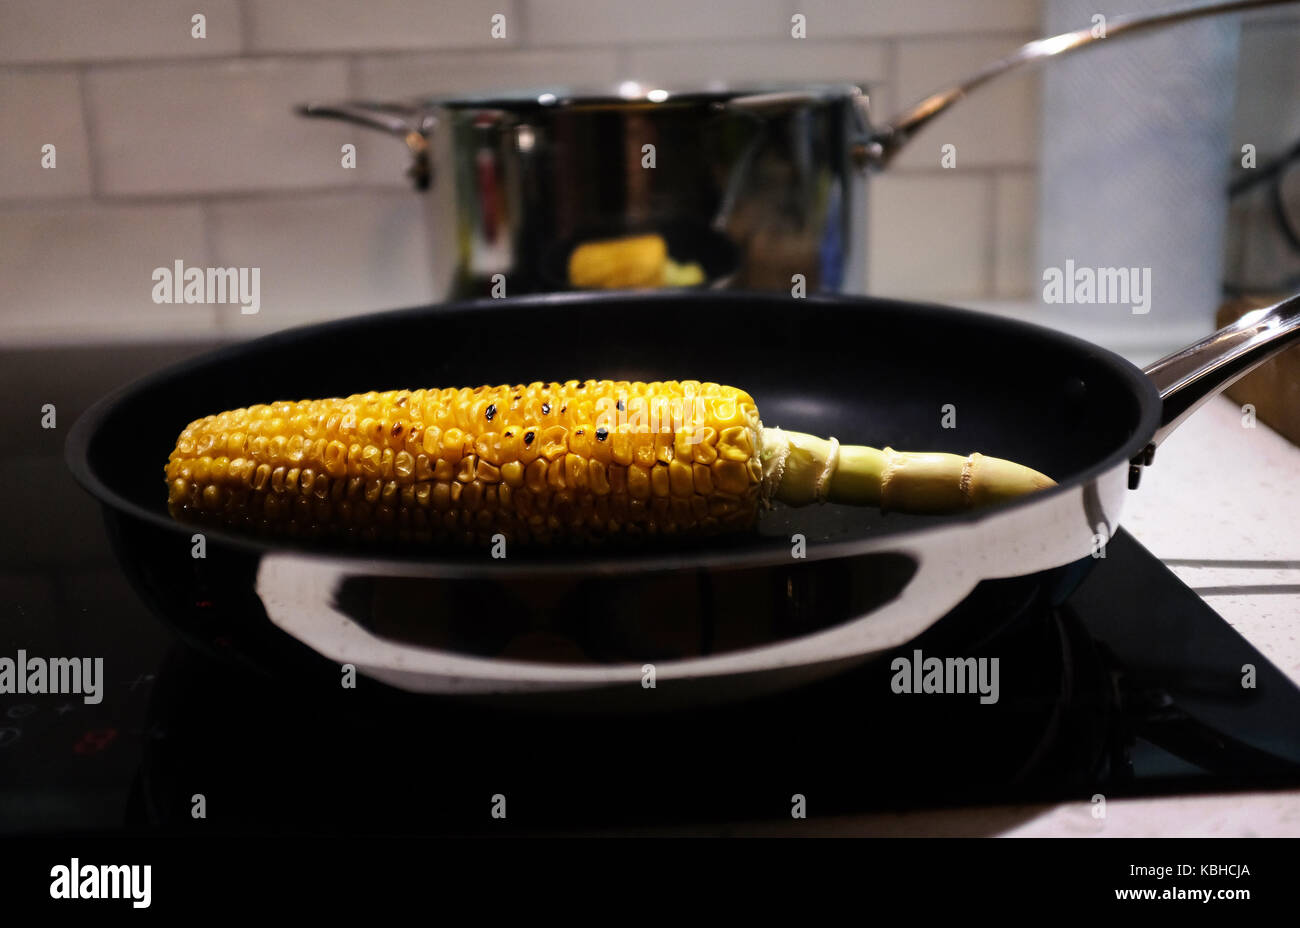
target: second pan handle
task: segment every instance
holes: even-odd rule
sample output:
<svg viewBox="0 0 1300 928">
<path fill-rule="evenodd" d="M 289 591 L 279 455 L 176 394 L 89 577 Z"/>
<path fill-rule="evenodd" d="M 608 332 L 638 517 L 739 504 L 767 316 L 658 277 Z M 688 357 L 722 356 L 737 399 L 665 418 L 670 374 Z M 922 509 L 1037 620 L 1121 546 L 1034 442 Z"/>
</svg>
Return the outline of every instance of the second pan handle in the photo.
<svg viewBox="0 0 1300 928">
<path fill-rule="evenodd" d="M 896 116 L 855 146 L 854 155 L 859 162 L 884 167 L 920 129 L 972 91 L 998 76 L 1022 66 L 1069 53 L 1106 39 L 1112 39 L 1190 20 L 1297 2 L 1297 0 L 1227 0 L 1153 13 L 1115 17 L 1107 22 L 1103 32 L 1095 33 L 1091 27 L 1029 42 L 1008 56 L 987 65 L 960 83 L 931 95 Z"/>
<path fill-rule="evenodd" d="M 429 150 L 429 136 L 439 121 L 433 111 L 419 105 L 354 101 L 330 103 L 308 103 L 297 108 L 298 115 L 338 119 L 389 133 L 403 139 L 415 160 L 408 172 L 418 190 L 426 190 L 432 182 L 433 168 Z"/>
</svg>

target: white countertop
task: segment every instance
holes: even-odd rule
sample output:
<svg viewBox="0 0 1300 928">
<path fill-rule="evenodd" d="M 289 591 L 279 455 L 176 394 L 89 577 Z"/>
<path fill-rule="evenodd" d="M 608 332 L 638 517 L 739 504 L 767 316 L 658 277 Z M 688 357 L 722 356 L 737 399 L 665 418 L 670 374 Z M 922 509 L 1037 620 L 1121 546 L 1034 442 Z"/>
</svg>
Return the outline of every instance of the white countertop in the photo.
<svg viewBox="0 0 1300 928">
<path fill-rule="evenodd" d="M 1139 490 L 1130 494 L 1122 522 L 1130 533 L 1164 562 L 1287 676 L 1300 685 L 1300 450 L 1264 425 L 1243 429 L 1240 408 L 1221 397 L 1206 404 L 1163 443 L 1152 466 L 1144 472 Z M 796 823 L 754 823 L 727 829 L 731 834 L 946 835 L 1155 837 L 1164 836 L 1300 836 L 1300 789 L 1287 791 L 1112 800 L 1107 803 L 1105 819 L 1094 818 L 1088 796 L 1075 803 L 986 807 L 813 819 Z"/>
<path fill-rule="evenodd" d="M 1300 684 L 1300 449 L 1263 425 L 1244 429 L 1240 407 L 1223 397 L 1206 404 L 1163 443 L 1152 466 L 1144 471 L 1139 490 L 1131 494 L 1123 521 L 1130 533 L 1158 557 L 1292 681 Z M 1005 817 L 1014 810 L 968 810 L 972 824 L 988 826 L 984 833 L 1024 836 L 1075 835 L 1128 836 L 1300 836 L 1300 789 L 1279 792 L 1114 801 L 1108 804 L 1106 820 L 1094 820 L 1086 803 L 1019 809 L 1019 820 Z M 952 819 L 953 827 L 967 822 L 963 815 Z"/>
</svg>

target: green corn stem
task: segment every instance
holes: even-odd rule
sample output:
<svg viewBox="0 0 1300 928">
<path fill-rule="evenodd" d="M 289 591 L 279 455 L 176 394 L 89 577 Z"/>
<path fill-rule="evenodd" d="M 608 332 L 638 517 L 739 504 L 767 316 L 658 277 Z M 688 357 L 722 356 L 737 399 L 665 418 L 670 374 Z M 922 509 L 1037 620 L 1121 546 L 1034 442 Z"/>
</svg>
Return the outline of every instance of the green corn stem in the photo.
<svg viewBox="0 0 1300 928">
<path fill-rule="evenodd" d="M 760 457 L 764 467 L 764 491 L 767 498 L 798 506 L 818 501 L 874 506 L 893 511 L 939 513 L 959 511 L 1011 499 L 1055 485 L 1049 477 L 1017 463 L 976 453 L 967 456 L 938 452 L 907 452 L 856 445 L 844 445 L 806 433 L 763 427 L 760 437 Z"/>
</svg>

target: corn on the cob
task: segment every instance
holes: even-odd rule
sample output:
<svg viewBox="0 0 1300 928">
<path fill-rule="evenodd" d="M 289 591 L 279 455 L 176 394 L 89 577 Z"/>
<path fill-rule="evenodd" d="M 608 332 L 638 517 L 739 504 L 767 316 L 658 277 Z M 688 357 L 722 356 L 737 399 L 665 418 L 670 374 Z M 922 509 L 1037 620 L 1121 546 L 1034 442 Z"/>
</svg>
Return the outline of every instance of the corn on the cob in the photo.
<svg viewBox="0 0 1300 928">
<path fill-rule="evenodd" d="M 574 250 L 569 259 L 569 281 L 572 286 L 585 289 L 606 289 L 684 287 L 696 286 L 705 282 L 706 276 L 699 262 L 679 263 L 669 257 L 665 240 L 657 234 L 585 242 Z"/>
<path fill-rule="evenodd" d="M 195 420 L 182 432 L 166 466 L 170 511 L 177 519 L 272 534 L 354 537 L 365 540 L 484 544 L 500 533 L 510 542 L 584 541 L 619 536 L 700 534 L 743 529 L 754 525 L 761 505 L 775 498 L 795 505 L 825 499 L 918 510 L 962 508 L 1052 484 L 1030 469 L 992 458 L 915 454 L 846 446 L 799 433 L 763 428 L 753 398 L 737 388 L 695 381 L 640 383 L 590 380 L 458 389 L 374 392 L 341 398 L 257 405 Z"/>
</svg>

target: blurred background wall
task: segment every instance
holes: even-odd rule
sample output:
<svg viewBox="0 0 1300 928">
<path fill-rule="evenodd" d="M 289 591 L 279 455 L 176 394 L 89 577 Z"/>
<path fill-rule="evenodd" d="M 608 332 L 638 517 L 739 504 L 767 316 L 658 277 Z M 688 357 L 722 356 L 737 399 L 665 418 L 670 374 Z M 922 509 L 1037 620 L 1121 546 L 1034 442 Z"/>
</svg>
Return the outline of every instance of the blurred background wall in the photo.
<svg viewBox="0 0 1300 928">
<path fill-rule="evenodd" d="M 627 3 L 604 0 L 294 0 L 7 0 L 0 8 L 0 341 L 13 344 L 244 336 L 320 319 L 427 301 L 432 291 L 425 214 L 403 175 L 408 160 L 400 143 L 375 133 L 291 115 L 295 103 L 350 97 L 397 98 L 555 84 L 610 85 L 629 79 L 683 83 L 850 81 L 867 87 L 882 116 L 1038 36 L 1046 15 L 1040 0 L 895 0 L 847 3 L 830 0 L 663 0 Z M 1040 113 L 1038 75 L 1000 81 L 954 109 L 916 142 L 870 189 L 872 292 L 964 302 L 1033 302 L 1041 287 L 1037 255 L 1040 133 L 1057 115 Z M 1274 15 L 1243 36 L 1237 111 L 1238 123 L 1270 126 L 1270 146 L 1299 136 L 1300 15 Z M 258 315 L 241 315 L 237 306 L 171 306 L 152 303 L 150 271 L 178 259 L 189 265 L 261 267 L 262 307 Z M 959 169 L 941 169 L 939 146 L 957 145 Z M 790 39 L 792 14 L 806 14 L 808 39 Z M 340 168 L 340 146 L 357 145 L 357 170 Z M 505 13 L 507 38 L 490 37 L 490 16 Z M 57 169 L 41 169 L 41 146 L 56 145 Z M 191 38 L 193 14 L 206 16 L 206 39 Z"/>
</svg>

